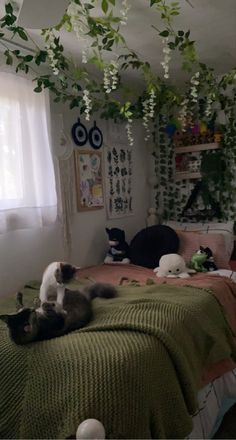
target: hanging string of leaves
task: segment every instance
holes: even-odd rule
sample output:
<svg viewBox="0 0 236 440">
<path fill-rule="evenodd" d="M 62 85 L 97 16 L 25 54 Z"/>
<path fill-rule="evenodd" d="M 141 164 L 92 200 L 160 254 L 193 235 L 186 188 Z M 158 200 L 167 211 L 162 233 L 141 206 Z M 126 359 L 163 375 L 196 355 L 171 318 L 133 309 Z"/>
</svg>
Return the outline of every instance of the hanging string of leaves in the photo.
<svg viewBox="0 0 236 440">
<path fill-rule="evenodd" d="M 113 0 L 71 0 L 67 9 L 57 26 L 41 30 L 42 44 L 36 43 L 28 30 L 17 25 L 17 18 L 11 3 L 5 4 L 5 14 L 0 20 L 0 41 L 7 65 L 14 67 L 16 72 L 34 74 L 33 87 L 37 94 L 48 88 L 56 102 L 68 103 L 70 108 L 77 107 L 80 114 L 84 114 L 87 120 L 93 112 L 100 111 L 101 117 L 116 121 L 127 120 L 128 141 L 133 144 L 132 125 L 133 119 L 143 119 L 147 140 L 151 132 L 158 130 L 154 152 L 155 167 L 159 182 L 156 197 L 156 205 L 165 218 L 180 216 L 192 182 L 174 182 L 174 153 L 171 141 L 167 138 L 164 128 L 173 115 L 178 118 L 183 130 L 189 121 L 202 120 L 207 124 L 214 122 L 219 112 L 224 111 L 227 121 L 221 128 L 223 133 L 222 148 L 222 159 L 226 165 L 220 177 L 217 181 L 210 172 L 203 177 L 208 180 L 209 187 L 216 191 L 220 200 L 224 215 L 233 217 L 235 213 L 235 188 L 234 179 L 236 164 L 236 135 L 235 120 L 236 68 L 219 78 L 213 69 L 200 61 L 189 29 L 175 29 L 174 23 L 175 17 L 181 14 L 180 1 L 162 0 L 151 0 L 146 2 L 147 9 L 151 8 L 161 19 L 161 28 L 153 27 L 162 41 L 163 56 L 159 76 L 147 61 L 142 59 L 134 50 L 129 48 L 123 34 L 123 25 L 129 25 L 128 14 L 131 3 L 127 0 L 120 2 Z M 182 59 L 182 68 L 190 75 L 183 93 L 169 81 L 171 60 L 174 52 L 178 52 Z M 67 53 L 61 41 L 61 30 L 69 33 L 73 32 L 78 39 L 79 44 L 84 43 L 80 61 L 74 60 Z M 123 73 L 128 70 L 136 70 L 143 80 L 143 88 L 127 90 Z M 31 49 L 12 49 L 12 44 L 17 36 L 25 43 L 30 41 Z M 93 66 L 95 75 L 91 75 L 89 66 Z M 119 100 L 115 97 L 119 91 Z M 153 126 L 158 118 L 158 123 Z M 42 74 L 42 66 L 45 70 Z"/>
</svg>

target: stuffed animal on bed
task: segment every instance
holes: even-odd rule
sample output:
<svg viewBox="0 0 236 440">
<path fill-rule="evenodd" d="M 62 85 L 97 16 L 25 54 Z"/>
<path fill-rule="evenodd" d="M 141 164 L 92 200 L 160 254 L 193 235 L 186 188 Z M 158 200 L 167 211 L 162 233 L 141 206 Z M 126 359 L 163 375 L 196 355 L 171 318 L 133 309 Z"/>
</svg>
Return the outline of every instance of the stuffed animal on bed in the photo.
<svg viewBox="0 0 236 440">
<path fill-rule="evenodd" d="M 202 246 L 200 246 L 199 250 L 198 250 L 192 255 L 191 260 L 191 268 L 198 272 L 206 272 L 208 271 L 204 266 L 205 261 L 206 263 L 207 258 L 207 254 Z"/>
<path fill-rule="evenodd" d="M 125 264 L 129 264 L 130 263 L 129 254 L 129 246 L 125 240 L 125 232 L 122 230 L 118 228 L 106 228 L 106 231 L 108 235 L 109 245 L 110 246 L 104 261 L 105 264 L 113 263 L 113 262 Z"/>
<path fill-rule="evenodd" d="M 157 277 L 162 277 L 175 278 L 177 277 L 182 278 L 186 278 L 190 277 L 190 273 L 195 273 L 195 269 L 190 269 L 187 267 L 183 257 L 178 254 L 166 254 L 161 257 L 159 263 L 159 267 L 154 268 L 154 272 L 155 272 Z"/>
<path fill-rule="evenodd" d="M 210 248 L 208 247 L 205 248 L 201 247 L 207 255 L 207 259 L 206 260 L 203 264 L 203 266 L 208 270 L 206 271 L 210 272 L 218 270 L 218 268 L 215 263 L 214 260 L 213 254 Z"/>
</svg>

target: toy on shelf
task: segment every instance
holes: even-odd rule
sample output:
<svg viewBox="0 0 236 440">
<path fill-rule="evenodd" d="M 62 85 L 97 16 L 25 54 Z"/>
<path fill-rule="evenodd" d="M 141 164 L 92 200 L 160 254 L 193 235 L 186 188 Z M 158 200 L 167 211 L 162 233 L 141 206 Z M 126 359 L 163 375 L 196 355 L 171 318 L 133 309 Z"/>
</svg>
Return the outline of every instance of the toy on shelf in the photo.
<svg viewBox="0 0 236 440">
<path fill-rule="evenodd" d="M 195 271 L 196 270 L 187 268 L 186 264 L 183 258 L 183 257 L 178 254 L 166 254 L 161 257 L 159 263 L 159 267 L 154 268 L 154 272 L 155 272 L 157 277 L 161 277 L 176 278 L 176 277 L 183 278 L 189 278 L 191 273 L 195 273 Z"/>
<path fill-rule="evenodd" d="M 214 133 L 213 138 L 214 138 L 214 142 L 219 143 L 221 142 L 222 138 L 222 133 L 221 133 L 217 131 L 217 132 Z"/>
<path fill-rule="evenodd" d="M 190 159 L 188 163 L 188 170 L 191 172 L 199 172 L 201 167 L 201 160 L 199 159 Z"/>
<path fill-rule="evenodd" d="M 214 127 L 210 123 L 208 126 L 205 122 L 201 121 L 200 122 L 196 122 L 189 125 L 185 127 L 185 131 L 181 131 L 176 125 L 175 130 L 173 124 L 168 124 L 166 127 L 166 132 L 173 142 L 175 148 L 186 146 L 194 145 L 198 145 L 210 143 L 220 143 L 222 139 L 222 134 L 219 129 Z"/>
<path fill-rule="evenodd" d="M 109 245 L 110 246 L 104 261 L 105 264 L 114 263 L 130 264 L 129 253 L 129 246 L 125 240 L 125 232 L 122 230 L 118 228 L 106 228 L 106 231 L 108 235 Z"/>
<path fill-rule="evenodd" d="M 180 172 L 188 170 L 188 159 L 186 155 L 182 154 L 176 154 L 175 159 L 176 171 Z"/>
</svg>

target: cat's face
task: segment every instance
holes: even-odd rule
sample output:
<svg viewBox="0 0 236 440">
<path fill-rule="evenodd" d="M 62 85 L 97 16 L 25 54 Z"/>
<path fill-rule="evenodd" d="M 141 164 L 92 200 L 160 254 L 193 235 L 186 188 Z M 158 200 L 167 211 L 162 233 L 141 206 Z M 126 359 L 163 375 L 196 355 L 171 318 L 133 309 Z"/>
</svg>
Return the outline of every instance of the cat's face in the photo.
<svg viewBox="0 0 236 440">
<path fill-rule="evenodd" d="M 79 269 L 77 266 L 74 266 L 68 263 L 60 263 L 59 268 L 56 270 L 55 275 L 56 281 L 61 284 L 65 284 L 72 280 L 75 276 Z"/>
<path fill-rule="evenodd" d="M 9 334 L 11 338 L 16 344 L 23 345 L 37 340 L 48 339 L 55 336 L 57 332 L 63 328 L 65 321 L 65 312 L 61 309 L 56 308 L 56 303 L 50 302 L 45 302 L 43 305 L 44 311 L 43 315 L 37 312 L 37 309 L 27 308 L 23 308 L 14 314 L 0 315 L 0 317 L 7 325 L 9 330 Z"/>
<path fill-rule="evenodd" d="M 9 333 L 12 340 L 17 344 L 25 344 L 31 342 L 36 339 L 38 332 L 39 327 L 38 322 L 37 315 L 34 309 L 28 308 L 23 308 L 14 314 L 0 315 L 0 319 L 4 321 L 7 325 L 9 329 Z"/>
</svg>

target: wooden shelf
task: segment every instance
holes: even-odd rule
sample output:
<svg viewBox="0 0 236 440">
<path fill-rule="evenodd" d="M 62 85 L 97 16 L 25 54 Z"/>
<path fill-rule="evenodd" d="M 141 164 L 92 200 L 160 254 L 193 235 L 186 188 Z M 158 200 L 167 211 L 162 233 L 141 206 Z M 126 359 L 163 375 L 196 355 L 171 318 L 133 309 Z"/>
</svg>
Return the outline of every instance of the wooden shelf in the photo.
<svg viewBox="0 0 236 440">
<path fill-rule="evenodd" d="M 175 174 L 175 178 L 176 182 L 177 180 L 192 179 L 197 179 L 201 178 L 201 173 L 199 172 L 194 172 L 185 171 L 181 172 L 176 172 Z"/>
<path fill-rule="evenodd" d="M 197 152 L 207 150 L 213 150 L 221 148 L 219 147 L 221 146 L 217 143 L 210 143 L 206 144 L 203 144 L 193 145 L 178 147 L 175 148 L 175 152 L 176 154 L 180 154 L 192 152 Z"/>
</svg>

